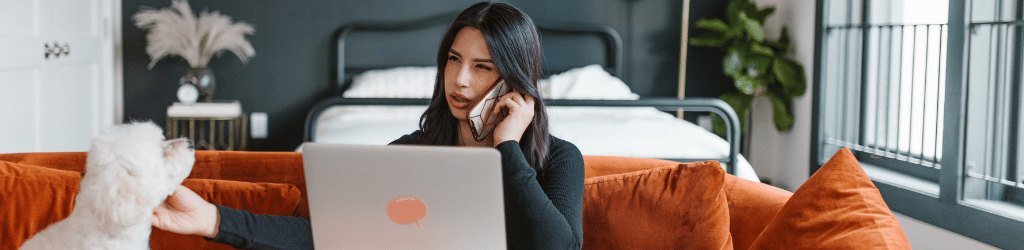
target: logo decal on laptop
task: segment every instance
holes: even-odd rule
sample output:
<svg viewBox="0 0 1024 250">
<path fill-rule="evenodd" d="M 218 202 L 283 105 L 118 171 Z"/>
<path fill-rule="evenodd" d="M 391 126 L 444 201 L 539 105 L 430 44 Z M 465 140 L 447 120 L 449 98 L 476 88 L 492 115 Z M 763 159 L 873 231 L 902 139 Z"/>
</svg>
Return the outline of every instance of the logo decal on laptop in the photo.
<svg viewBox="0 0 1024 250">
<path fill-rule="evenodd" d="M 414 223 L 421 228 L 419 221 L 425 217 L 427 213 L 427 209 L 425 203 L 420 199 L 418 197 L 405 195 L 407 196 L 399 196 L 387 204 L 386 211 L 389 219 L 395 223 L 401 225 L 405 225 Z"/>
</svg>

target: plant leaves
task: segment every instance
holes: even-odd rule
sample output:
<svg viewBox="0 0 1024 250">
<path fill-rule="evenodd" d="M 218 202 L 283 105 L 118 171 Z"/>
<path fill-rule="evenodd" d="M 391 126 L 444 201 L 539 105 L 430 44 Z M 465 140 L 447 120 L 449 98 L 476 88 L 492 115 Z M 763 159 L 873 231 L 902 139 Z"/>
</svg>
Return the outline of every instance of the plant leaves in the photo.
<svg viewBox="0 0 1024 250">
<path fill-rule="evenodd" d="M 724 124 L 724 120 L 718 115 L 714 113 L 709 114 L 711 117 L 713 126 L 712 127 L 712 132 L 718 135 L 724 139 L 725 137 L 726 139 L 726 134 L 727 132 Z"/>
<path fill-rule="evenodd" d="M 784 54 L 788 49 L 789 44 L 783 44 L 769 40 L 766 40 L 763 44 L 767 45 L 780 55 Z"/>
<path fill-rule="evenodd" d="M 706 33 L 693 37 L 689 37 L 689 45 L 700 46 L 721 47 L 728 41 L 721 36 L 722 35 L 711 33 Z"/>
<path fill-rule="evenodd" d="M 788 28 L 784 25 L 781 29 L 780 36 L 778 42 L 780 45 L 784 45 L 784 48 L 780 48 L 785 52 L 788 51 L 791 43 L 791 40 L 789 35 Z"/>
<path fill-rule="evenodd" d="M 746 117 L 746 113 L 750 110 L 754 97 L 749 95 L 742 94 L 742 93 L 731 92 L 729 93 L 724 93 L 719 97 L 733 108 L 740 120 L 741 129 L 746 131 L 746 123 L 744 117 Z"/>
<path fill-rule="evenodd" d="M 761 79 L 743 74 L 739 75 L 733 76 L 734 84 L 739 91 L 744 94 L 749 95 L 754 95 L 760 87 L 767 85 L 763 79 Z"/>
<path fill-rule="evenodd" d="M 755 43 L 751 44 L 750 52 L 753 54 L 757 54 L 767 56 L 774 56 L 775 54 L 773 50 L 770 47 L 763 45 Z"/>
<path fill-rule="evenodd" d="M 771 57 L 758 55 L 751 55 L 747 57 L 747 65 L 748 69 L 753 71 L 757 73 L 752 74 L 748 71 L 748 75 L 759 77 L 763 75 L 770 74 L 767 71 L 769 66 L 773 64 L 773 60 Z"/>
<path fill-rule="evenodd" d="M 728 5 L 726 10 L 727 14 L 727 19 L 729 23 L 732 27 L 737 28 L 741 28 L 742 21 L 739 17 L 739 13 L 742 11 L 742 7 L 743 1 L 739 0 L 732 0 Z"/>
<path fill-rule="evenodd" d="M 745 121 L 746 114 L 750 109 L 753 100 L 753 96 L 745 95 L 740 93 L 732 92 L 723 94 L 718 98 L 724 101 L 732 107 L 738 116 L 740 124 L 741 134 L 746 130 L 746 119 Z M 726 130 L 724 121 L 721 117 L 712 112 L 713 131 L 717 134 L 724 137 L 726 134 Z"/>
<path fill-rule="evenodd" d="M 775 124 L 779 132 L 786 132 L 791 129 L 793 124 L 794 118 L 789 103 L 792 100 L 784 100 L 780 98 L 773 94 L 769 94 L 768 96 L 771 100 L 773 108 L 773 113 Z"/>
<path fill-rule="evenodd" d="M 758 21 L 759 23 L 764 24 L 766 21 L 767 17 L 774 13 L 775 9 L 774 7 L 766 7 L 765 9 L 752 11 L 748 12 L 748 16 Z"/>
<path fill-rule="evenodd" d="M 728 48 L 723 62 L 723 71 L 726 75 L 733 76 L 740 75 L 746 67 L 746 51 L 740 46 L 736 46 L 735 45 Z"/>
<path fill-rule="evenodd" d="M 732 39 L 739 37 L 742 37 L 743 33 L 743 31 L 739 29 L 730 29 L 728 32 L 723 35 L 723 39 L 729 40 Z"/>
<path fill-rule="evenodd" d="M 739 18 L 743 23 L 743 29 L 745 29 L 750 36 L 751 39 L 758 42 L 763 42 L 765 39 L 765 35 L 763 30 L 761 24 L 757 22 L 757 20 L 752 19 L 748 18 L 744 11 L 739 13 Z"/>
<path fill-rule="evenodd" d="M 758 11 L 756 4 L 753 3 L 749 0 L 735 0 L 733 1 L 738 3 L 738 10 L 742 12 L 749 13 L 753 13 Z"/>
<path fill-rule="evenodd" d="M 712 31 L 723 34 L 729 32 L 729 25 L 725 23 L 725 22 L 721 20 L 716 18 L 717 19 L 703 19 L 697 21 L 695 27 L 697 28 L 704 29 Z"/>
<path fill-rule="evenodd" d="M 804 69 L 799 63 L 788 59 L 781 59 L 777 58 L 772 63 L 772 72 L 777 80 L 783 87 L 784 92 L 792 96 L 802 96 L 806 91 L 807 84 Z"/>
<path fill-rule="evenodd" d="M 721 47 L 725 42 L 726 41 L 721 39 L 707 38 L 698 37 L 694 37 L 689 39 L 689 44 L 694 46 L 717 47 Z"/>
</svg>

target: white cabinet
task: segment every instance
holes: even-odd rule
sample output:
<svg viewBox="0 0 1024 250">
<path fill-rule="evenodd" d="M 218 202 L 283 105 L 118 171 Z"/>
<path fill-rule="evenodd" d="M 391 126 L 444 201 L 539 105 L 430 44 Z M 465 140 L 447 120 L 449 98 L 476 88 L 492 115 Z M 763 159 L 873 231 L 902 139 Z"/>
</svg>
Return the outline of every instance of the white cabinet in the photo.
<svg viewBox="0 0 1024 250">
<path fill-rule="evenodd" d="M 115 124 L 116 99 L 114 59 L 115 55 L 115 25 L 119 1 L 107 0 L 0 0 L 0 153 L 83 151 L 89 150 L 91 140 L 101 129 Z"/>
</svg>

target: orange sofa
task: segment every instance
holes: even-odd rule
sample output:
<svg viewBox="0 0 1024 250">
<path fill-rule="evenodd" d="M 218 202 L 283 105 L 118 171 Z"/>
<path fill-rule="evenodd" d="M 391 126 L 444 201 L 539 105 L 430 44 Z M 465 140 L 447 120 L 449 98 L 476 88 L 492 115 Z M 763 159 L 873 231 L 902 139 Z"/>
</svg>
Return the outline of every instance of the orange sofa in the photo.
<svg viewBox="0 0 1024 250">
<path fill-rule="evenodd" d="M 794 193 L 724 174 L 717 162 L 682 163 L 660 160 L 585 155 L 586 173 L 584 200 L 584 249 L 910 249 L 905 235 L 874 186 L 848 150 L 842 150 Z M 301 153 L 285 152 L 235 152 L 199 151 L 191 174 L 184 184 L 211 202 L 264 214 L 309 216 Z M 14 249 L 33 234 L 70 214 L 86 157 L 84 152 L 0 154 L 0 249 Z M 151 241 L 152 249 L 232 249 L 224 246 L 206 242 L 197 236 L 177 235 L 154 229 Z"/>
</svg>

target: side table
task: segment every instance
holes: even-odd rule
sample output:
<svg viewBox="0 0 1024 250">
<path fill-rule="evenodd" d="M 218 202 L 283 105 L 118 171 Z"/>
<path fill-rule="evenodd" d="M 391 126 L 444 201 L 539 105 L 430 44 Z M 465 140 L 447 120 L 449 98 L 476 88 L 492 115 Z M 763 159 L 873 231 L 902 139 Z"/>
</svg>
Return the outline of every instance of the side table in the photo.
<svg viewBox="0 0 1024 250">
<path fill-rule="evenodd" d="M 225 103 L 210 103 L 204 107 L 201 103 L 186 106 L 177 102 L 168 109 L 165 137 L 169 139 L 186 137 L 192 140 L 196 150 L 214 150 L 237 151 L 245 150 L 248 134 L 248 118 L 241 110 L 240 106 L 235 102 L 230 104 L 237 106 L 237 111 L 232 110 L 227 112 L 223 112 Z M 212 110 L 217 112 L 209 112 Z"/>
</svg>

